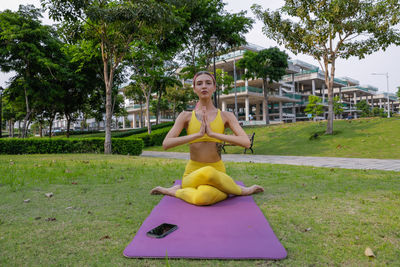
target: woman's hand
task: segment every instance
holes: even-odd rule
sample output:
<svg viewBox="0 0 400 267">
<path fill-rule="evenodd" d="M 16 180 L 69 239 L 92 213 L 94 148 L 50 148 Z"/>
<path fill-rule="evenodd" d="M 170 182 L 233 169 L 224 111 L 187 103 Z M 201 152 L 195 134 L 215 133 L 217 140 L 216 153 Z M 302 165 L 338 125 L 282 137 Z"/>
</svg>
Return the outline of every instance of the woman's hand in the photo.
<svg viewBox="0 0 400 267">
<path fill-rule="evenodd" d="M 202 109 L 202 117 L 201 126 L 199 132 L 199 133 L 202 138 L 206 132 L 207 125 L 206 120 L 206 109 L 204 106 Z"/>
<path fill-rule="evenodd" d="M 205 120 L 205 122 L 204 122 L 206 126 L 206 133 L 209 137 L 213 137 L 214 132 L 212 130 L 208 120 L 206 116 L 204 116 Z"/>
<path fill-rule="evenodd" d="M 206 131 L 206 127 L 207 127 L 204 119 L 204 115 L 201 123 L 200 129 L 198 133 L 200 136 L 201 137 L 205 135 Z"/>
</svg>

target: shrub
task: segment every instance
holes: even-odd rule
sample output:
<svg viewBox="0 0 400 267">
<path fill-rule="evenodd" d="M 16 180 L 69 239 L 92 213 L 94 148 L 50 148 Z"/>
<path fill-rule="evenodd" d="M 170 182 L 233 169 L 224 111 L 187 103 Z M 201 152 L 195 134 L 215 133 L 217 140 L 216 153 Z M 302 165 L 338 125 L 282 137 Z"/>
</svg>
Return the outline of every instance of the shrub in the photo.
<svg viewBox="0 0 400 267">
<path fill-rule="evenodd" d="M 143 127 L 145 128 L 134 129 L 126 131 L 120 132 L 113 132 L 113 137 L 123 138 L 126 137 L 139 134 L 141 133 L 145 133 L 148 131 L 147 127 Z M 169 128 L 169 130 L 174 123 L 175 122 L 165 122 L 160 124 L 152 126 L 152 131 L 155 130 L 165 128 Z"/>
<path fill-rule="evenodd" d="M 104 149 L 104 138 L 95 138 L 69 139 L 65 138 L 51 139 L 42 139 L 34 138 L 20 139 L 14 138 L 12 139 L 0 139 L 0 154 L 33 154 L 56 153 L 103 153 Z M 112 138 L 112 153 L 119 154 L 140 155 L 143 147 L 143 141 L 139 139 L 126 139 Z"/>
<path fill-rule="evenodd" d="M 134 138 L 139 138 L 143 140 L 144 144 L 145 147 L 156 146 L 161 146 L 165 138 L 172 126 L 170 127 L 163 128 L 161 129 L 153 130 L 151 134 L 150 135 L 147 133 L 137 134 L 127 138 L 127 139 Z M 186 135 L 186 131 L 184 128 L 179 136 Z"/>
<path fill-rule="evenodd" d="M 356 107 L 357 109 L 362 111 L 361 113 L 361 117 L 366 117 L 370 116 L 371 110 L 370 112 L 370 107 L 366 100 L 363 100 L 359 101 L 356 105 Z"/>
<path fill-rule="evenodd" d="M 145 147 L 154 146 L 158 146 L 162 145 L 162 143 L 165 137 L 168 133 L 170 129 L 170 127 L 162 129 L 154 130 L 153 130 L 151 134 L 146 133 L 138 134 L 137 134 L 131 137 L 142 139 Z"/>
<path fill-rule="evenodd" d="M 70 135 L 79 135 L 90 134 L 94 134 L 101 133 L 101 131 L 97 130 L 91 130 L 87 131 L 83 130 L 74 130 L 70 129 Z M 61 131 L 59 132 L 53 132 L 52 135 L 55 136 L 59 136 L 66 135 L 66 131 Z M 46 133 L 45 136 L 49 136 L 49 133 Z"/>
</svg>

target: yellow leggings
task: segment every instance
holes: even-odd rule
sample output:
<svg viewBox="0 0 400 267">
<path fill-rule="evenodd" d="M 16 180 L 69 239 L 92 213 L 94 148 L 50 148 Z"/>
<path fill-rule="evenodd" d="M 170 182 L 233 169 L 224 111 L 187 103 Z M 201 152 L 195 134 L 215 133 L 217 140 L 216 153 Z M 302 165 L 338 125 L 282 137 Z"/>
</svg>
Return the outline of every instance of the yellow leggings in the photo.
<svg viewBox="0 0 400 267">
<path fill-rule="evenodd" d="M 189 160 L 188 164 L 186 166 L 182 181 L 182 189 L 177 190 L 175 196 L 191 204 L 198 205 L 211 205 L 227 198 L 228 194 L 241 195 L 241 189 L 234 181 L 231 177 L 226 174 L 225 166 L 221 160 L 214 163 L 206 163 Z"/>
</svg>

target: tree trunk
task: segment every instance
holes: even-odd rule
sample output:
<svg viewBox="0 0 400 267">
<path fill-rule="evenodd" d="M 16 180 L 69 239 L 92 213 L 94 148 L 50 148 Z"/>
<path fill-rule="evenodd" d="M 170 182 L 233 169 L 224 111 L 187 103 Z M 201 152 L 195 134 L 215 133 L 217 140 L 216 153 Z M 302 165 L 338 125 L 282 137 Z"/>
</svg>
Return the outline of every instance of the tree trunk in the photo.
<svg viewBox="0 0 400 267">
<path fill-rule="evenodd" d="M 270 121 L 269 120 L 269 116 L 268 99 L 268 89 L 267 87 L 268 83 L 267 79 L 263 79 L 263 89 L 264 97 L 266 104 L 266 114 L 265 112 L 266 116 L 265 121 L 266 125 L 269 125 Z"/>
<path fill-rule="evenodd" d="M 150 114 L 150 110 L 149 105 L 151 94 L 151 90 L 149 90 L 149 92 L 145 94 L 146 100 L 146 117 L 148 132 L 148 134 L 151 134 L 151 129 Z"/>
<path fill-rule="evenodd" d="M 18 138 L 21 138 L 21 122 L 19 119 L 18 124 Z"/>
<path fill-rule="evenodd" d="M 113 73 L 113 68 L 112 63 L 107 62 L 110 61 L 105 57 L 103 52 L 103 55 L 104 78 L 106 91 L 106 106 L 105 127 L 105 134 L 104 153 L 107 154 L 111 154 L 112 150 L 111 137 L 111 130 L 112 110 L 112 98 L 111 93 L 112 95 Z M 102 52 L 103 50 L 103 43 L 102 45 Z"/>
<path fill-rule="evenodd" d="M 160 105 L 162 94 L 161 88 L 159 88 L 158 99 L 156 109 L 156 125 L 160 124 L 159 123 L 159 117 L 160 109 Z"/>
<path fill-rule="evenodd" d="M 31 122 L 31 121 L 32 120 L 28 119 L 25 132 L 25 137 L 28 137 L 28 130 L 30 126 Z"/>
<path fill-rule="evenodd" d="M 24 118 L 22 133 L 21 137 L 23 138 L 27 137 L 28 125 L 28 118 L 30 117 L 31 113 L 30 109 L 29 112 L 27 109 L 27 113 Z"/>
<path fill-rule="evenodd" d="M 111 99 L 111 87 L 109 83 L 108 84 L 106 88 L 106 108 L 105 135 L 104 153 L 107 154 L 111 154 L 112 149 L 111 144 L 111 126 L 112 114 L 111 110 L 112 106 Z"/>
<path fill-rule="evenodd" d="M 39 135 L 41 139 L 43 137 L 42 132 L 43 126 L 42 128 L 42 123 L 39 123 Z"/>
<path fill-rule="evenodd" d="M 142 103 L 140 100 L 139 104 L 140 102 L 140 117 L 139 124 L 139 128 L 142 128 L 143 126 L 143 112 Z"/>
<path fill-rule="evenodd" d="M 333 86 L 334 78 L 335 67 L 335 63 L 334 59 L 331 63 L 331 71 L 329 76 L 328 68 L 328 64 L 329 64 L 327 59 L 325 59 L 324 62 L 326 70 L 325 73 L 325 82 L 328 82 L 327 86 L 328 88 L 328 110 L 327 127 L 326 134 L 333 134 Z"/>
<path fill-rule="evenodd" d="M 26 86 L 24 86 L 25 99 L 26 109 L 26 116 L 24 117 L 23 130 L 22 134 L 22 138 L 25 138 L 27 133 L 27 123 L 29 116 L 30 118 L 31 112 L 29 105 L 29 101 L 26 89 Z"/>
<path fill-rule="evenodd" d="M 52 136 L 52 128 L 53 120 L 50 119 L 49 122 L 49 138 L 53 137 Z"/>
<path fill-rule="evenodd" d="M 66 115 L 67 123 L 67 128 L 66 137 L 69 138 L 70 132 L 70 126 L 71 120 L 71 116 Z"/>
</svg>

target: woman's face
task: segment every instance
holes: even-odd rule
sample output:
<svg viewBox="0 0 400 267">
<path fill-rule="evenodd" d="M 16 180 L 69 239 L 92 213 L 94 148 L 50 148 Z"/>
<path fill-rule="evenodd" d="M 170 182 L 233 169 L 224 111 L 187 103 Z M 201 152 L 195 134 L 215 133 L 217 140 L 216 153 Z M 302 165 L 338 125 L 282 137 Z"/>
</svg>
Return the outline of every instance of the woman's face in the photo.
<svg viewBox="0 0 400 267">
<path fill-rule="evenodd" d="M 212 77 L 206 74 L 200 74 L 196 79 L 194 85 L 194 92 L 198 95 L 199 99 L 204 99 L 213 97 L 212 96 L 212 95 L 216 89 L 216 87 L 213 81 Z"/>
</svg>

